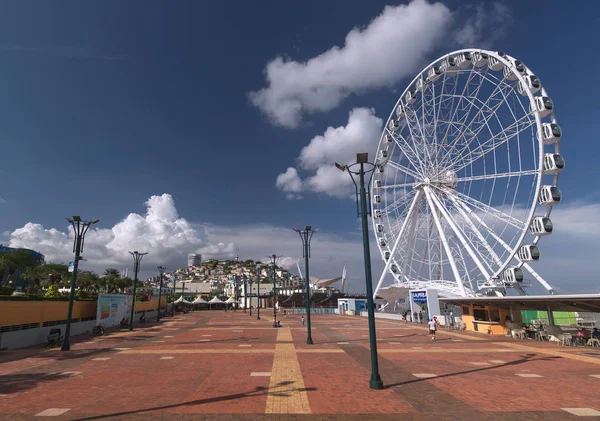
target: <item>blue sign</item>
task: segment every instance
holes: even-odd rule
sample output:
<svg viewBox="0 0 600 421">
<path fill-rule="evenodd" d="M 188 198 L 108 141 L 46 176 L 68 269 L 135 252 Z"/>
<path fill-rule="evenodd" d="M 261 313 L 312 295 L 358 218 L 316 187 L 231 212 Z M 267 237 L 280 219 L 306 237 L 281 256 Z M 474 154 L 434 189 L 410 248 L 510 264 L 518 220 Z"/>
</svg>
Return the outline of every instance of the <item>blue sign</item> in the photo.
<svg viewBox="0 0 600 421">
<path fill-rule="evenodd" d="M 425 292 L 415 292 L 413 293 L 412 294 L 413 302 L 416 303 L 427 303 L 427 293 Z"/>
</svg>

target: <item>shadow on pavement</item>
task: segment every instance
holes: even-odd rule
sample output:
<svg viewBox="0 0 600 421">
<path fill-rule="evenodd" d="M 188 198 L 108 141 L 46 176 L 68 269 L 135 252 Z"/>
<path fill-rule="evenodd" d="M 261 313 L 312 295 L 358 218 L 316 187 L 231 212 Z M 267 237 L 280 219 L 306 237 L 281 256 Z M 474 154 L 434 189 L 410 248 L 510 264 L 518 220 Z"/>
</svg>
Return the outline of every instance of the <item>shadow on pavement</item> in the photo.
<svg viewBox="0 0 600 421">
<path fill-rule="evenodd" d="M 393 384 L 385 385 L 384 389 L 415 383 L 436 379 L 451 377 L 460 375 L 486 371 L 491 370 L 497 369 L 502 367 L 515 366 L 531 361 L 549 361 L 562 358 L 558 356 L 543 357 L 532 360 L 537 354 L 526 354 L 518 360 L 513 361 L 488 367 L 479 368 L 441 375 L 435 377 L 429 378 L 419 378 L 407 381 L 394 383 Z"/>
<path fill-rule="evenodd" d="M 151 411 L 157 411 L 187 406 L 201 405 L 210 403 L 234 400 L 241 399 L 249 397 L 266 395 L 279 396 L 289 396 L 294 392 L 314 391 L 318 389 L 314 387 L 304 388 L 284 388 L 294 383 L 290 381 L 285 381 L 277 384 L 272 388 L 260 386 L 250 391 L 203 399 L 194 400 L 180 403 L 127 411 L 81 418 L 76 419 L 71 421 L 89 421 L 107 418 L 119 417 Z"/>
<path fill-rule="evenodd" d="M 70 374 L 64 374 L 58 373 L 46 374 L 35 373 L 31 374 L 13 374 L 5 375 L 1 377 L 2 380 L 0 384 L 0 394 L 7 395 L 24 392 L 34 388 L 41 384 L 59 380 L 64 380 L 73 376 Z"/>
</svg>

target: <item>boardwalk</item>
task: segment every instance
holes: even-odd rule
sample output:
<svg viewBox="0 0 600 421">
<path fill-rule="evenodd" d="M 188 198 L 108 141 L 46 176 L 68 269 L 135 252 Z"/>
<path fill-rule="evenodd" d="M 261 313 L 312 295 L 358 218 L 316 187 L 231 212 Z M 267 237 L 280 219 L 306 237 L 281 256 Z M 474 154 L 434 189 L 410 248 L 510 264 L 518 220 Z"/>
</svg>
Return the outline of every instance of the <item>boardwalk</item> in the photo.
<svg viewBox="0 0 600 421">
<path fill-rule="evenodd" d="M 65 354 L 57 350 L 32 349 L 0 353 L 0 420 L 38 420 L 48 417 L 59 420 L 252 420 L 263 419 L 292 420 L 530 420 L 537 419 L 558 420 L 600 415 L 600 351 L 472 334 L 439 332 L 437 341 L 431 342 L 425 326 L 378 319 L 378 341 L 381 375 L 386 388 L 378 392 L 368 389 L 370 361 L 366 318 L 345 316 L 313 316 L 313 345 L 306 345 L 306 332 L 298 317 L 282 318 L 282 329 L 271 328 L 272 315 L 267 311 L 263 321 L 242 312 L 204 311 L 163 319 L 163 323 L 142 325 L 133 332 L 113 332 L 101 338 L 80 337 L 73 341 L 73 351 Z"/>
</svg>

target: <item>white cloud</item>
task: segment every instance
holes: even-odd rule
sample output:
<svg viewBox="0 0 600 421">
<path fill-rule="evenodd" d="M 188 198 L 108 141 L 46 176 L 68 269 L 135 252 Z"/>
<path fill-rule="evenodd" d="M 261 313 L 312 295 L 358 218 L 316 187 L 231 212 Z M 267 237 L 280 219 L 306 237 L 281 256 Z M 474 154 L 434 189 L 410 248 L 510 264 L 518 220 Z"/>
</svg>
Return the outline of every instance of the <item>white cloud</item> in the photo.
<svg viewBox="0 0 600 421">
<path fill-rule="evenodd" d="M 470 6 L 466 7 L 465 15 L 469 13 L 471 8 L 475 8 L 475 14 L 465 21 L 463 26 L 457 28 L 454 36 L 457 43 L 463 45 L 470 47 L 488 48 L 495 41 L 504 36 L 507 28 L 507 24 L 512 20 L 511 11 L 507 6 L 499 2 L 493 2 L 491 5 L 491 10 L 488 10 L 489 5 L 481 3 L 475 6 Z"/>
<path fill-rule="evenodd" d="M 4 204 L 7 203 L 7 200 L 6 200 L 2 198 L 0 198 L 0 204 Z"/>
<path fill-rule="evenodd" d="M 285 173 L 279 174 L 276 180 L 276 187 L 283 191 L 287 193 L 286 197 L 289 199 L 300 199 L 303 197 L 299 194 L 303 189 L 303 184 L 300 178 L 296 169 L 290 166 Z"/>
<path fill-rule="evenodd" d="M 356 27 L 347 34 L 343 47 L 335 46 L 306 62 L 298 62 L 278 56 L 267 64 L 265 71 L 267 87 L 249 94 L 252 103 L 263 111 L 274 124 L 288 128 L 295 128 L 300 124 L 303 114 L 334 109 L 344 99 L 353 93 L 361 93 L 370 89 L 391 86 L 402 78 L 413 75 L 425 61 L 425 57 L 437 46 L 447 32 L 452 16 L 450 10 L 440 2 L 431 4 L 424 0 L 415 0 L 407 5 L 386 6 L 382 12 L 365 27 Z"/>
<path fill-rule="evenodd" d="M 333 164 L 337 162 L 343 164 L 350 164 L 356 162 L 356 152 L 369 152 L 372 158 L 381 132 L 383 120 L 375 116 L 375 110 L 366 108 L 355 108 L 349 114 L 347 126 L 333 127 L 327 128 L 324 133 L 313 138 L 308 145 L 301 150 L 298 160 L 301 168 L 314 173 L 305 180 L 301 180 L 296 169 L 291 167 L 277 177 L 276 186 L 284 192 L 296 194 L 302 191 L 310 190 L 338 197 L 347 197 L 351 194 L 352 182 L 348 174 L 337 169 Z"/>
</svg>

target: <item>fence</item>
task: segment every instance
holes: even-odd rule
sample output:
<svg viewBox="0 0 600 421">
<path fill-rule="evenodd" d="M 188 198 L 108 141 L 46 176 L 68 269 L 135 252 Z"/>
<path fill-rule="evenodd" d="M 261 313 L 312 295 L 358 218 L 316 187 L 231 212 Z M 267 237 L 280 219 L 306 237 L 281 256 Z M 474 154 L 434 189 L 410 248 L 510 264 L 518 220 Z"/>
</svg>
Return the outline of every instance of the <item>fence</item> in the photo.
<svg viewBox="0 0 600 421">
<path fill-rule="evenodd" d="M 339 310 L 336 308 L 311 308 L 310 314 L 338 314 Z M 306 308 L 302 307 L 295 307 L 297 308 L 287 309 L 286 310 L 294 314 L 306 314 Z"/>
</svg>

